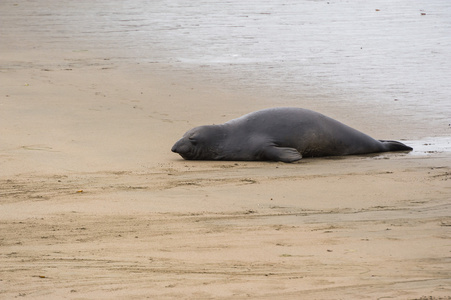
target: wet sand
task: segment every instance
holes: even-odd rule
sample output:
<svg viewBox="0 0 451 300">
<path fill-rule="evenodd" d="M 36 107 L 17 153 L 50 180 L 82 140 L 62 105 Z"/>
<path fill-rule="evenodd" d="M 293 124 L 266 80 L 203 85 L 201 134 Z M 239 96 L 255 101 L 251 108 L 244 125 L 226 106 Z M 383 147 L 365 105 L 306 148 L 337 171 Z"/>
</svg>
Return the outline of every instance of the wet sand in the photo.
<svg viewBox="0 0 451 300">
<path fill-rule="evenodd" d="M 204 82 L 194 71 L 178 72 L 163 63 L 144 64 L 99 51 L 103 45 L 90 44 L 90 50 L 73 49 L 50 35 L 42 34 L 54 48 L 43 49 L 15 40 L 15 35 L 4 35 L 10 43 L 2 43 L 0 111 L 0 298 L 59 299 L 141 299 L 145 298 L 238 299 L 451 299 L 451 206 L 451 154 L 449 150 L 449 127 L 438 121 L 432 113 L 418 116 L 416 107 L 395 100 L 386 105 L 366 104 L 350 100 L 337 102 L 332 97 L 304 98 L 295 101 L 290 97 L 275 100 L 269 97 Z M 395 139 L 422 146 L 415 152 L 302 160 L 298 163 L 185 161 L 170 151 L 171 146 L 185 131 L 193 126 L 223 122 L 254 110 L 278 105 L 301 106 L 319 111 L 380 139 Z M 402 110 L 402 123 L 395 115 Z M 9 9 L 25 9 L 12 4 Z M 14 24 L 9 24 L 10 32 L 15 32 Z"/>
</svg>

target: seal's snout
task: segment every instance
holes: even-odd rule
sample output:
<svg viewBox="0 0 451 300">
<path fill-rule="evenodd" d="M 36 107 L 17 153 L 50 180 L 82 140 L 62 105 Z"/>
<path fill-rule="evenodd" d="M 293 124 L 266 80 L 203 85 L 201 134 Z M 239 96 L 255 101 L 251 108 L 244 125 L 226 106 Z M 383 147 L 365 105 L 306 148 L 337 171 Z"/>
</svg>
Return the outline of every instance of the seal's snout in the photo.
<svg viewBox="0 0 451 300">
<path fill-rule="evenodd" d="M 171 149 L 172 152 L 177 153 L 177 143 L 173 145 Z"/>
<path fill-rule="evenodd" d="M 172 146 L 171 151 L 175 153 L 179 153 L 180 154 L 185 151 L 184 148 L 184 144 L 182 139 L 179 140 Z"/>
</svg>

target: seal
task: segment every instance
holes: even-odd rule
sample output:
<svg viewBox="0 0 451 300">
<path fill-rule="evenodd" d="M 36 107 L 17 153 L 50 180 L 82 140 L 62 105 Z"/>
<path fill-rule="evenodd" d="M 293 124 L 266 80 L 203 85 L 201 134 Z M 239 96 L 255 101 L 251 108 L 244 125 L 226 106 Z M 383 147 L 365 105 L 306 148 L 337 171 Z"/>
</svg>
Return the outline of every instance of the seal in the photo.
<svg viewBox="0 0 451 300">
<path fill-rule="evenodd" d="M 186 132 L 181 139 L 176 142 L 171 150 L 188 160 L 218 160 L 241 161 L 253 161 L 268 160 L 272 161 L 293 162 L 297 161 L 304 157 L 338 156 L 374 153 L 392 151 L 409 151 L 413 149 L 400 142 L 387 140 L 377 140 L 361 132 L 322 114 L 307 109 L 288 107 L 278 107 L 253 112 L 219 125 L 209 125 L 196 127 Z"/>
</svg>

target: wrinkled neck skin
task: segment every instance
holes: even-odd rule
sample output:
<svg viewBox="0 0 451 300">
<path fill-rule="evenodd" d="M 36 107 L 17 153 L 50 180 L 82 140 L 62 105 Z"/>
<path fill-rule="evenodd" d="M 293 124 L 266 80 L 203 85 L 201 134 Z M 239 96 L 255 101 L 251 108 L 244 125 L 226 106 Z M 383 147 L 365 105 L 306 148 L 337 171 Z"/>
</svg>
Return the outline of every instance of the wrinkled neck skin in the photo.
<svg viewBox="0 0 451 300">
<path fill-rule="evenodd" d="M 244 131 L 231 130 L 232 134 L 225 134 L 218 152 L 221 154 L 219 159 L 223 160 L 234 161 L 244 161 L 265 160 L 267 159 L 263 153 L 265 149 L 265 145 L 272 144 L 267 141 L 261 136 L 257 135 L 250 135 Z M 224 126 L 228 126 L 230 124 L 224 124 Z"/>
<path fill-rule="evenodd" d="M 194 157 L 189 159 L 206 160 L 222 160 L 223 156 L 224 144 L 228 137 L 226 128 L 224 128 L 224 125 L 206 125 L 198 128 L 198 134 L 195 134 L 194 138 L 197 139 L 197 144 L 193 146 L 193 151 Z"/>
<path fill-rule="evenodd" d="M 266 160 L 262 153 L 263 147 L 262 138 L 256 136 L 250 135 L 245 131 L 237 130 L 233 130 L 234 123 L 228 123 L 230 122 L 219 125 L 211 125 L 215 131 L 214 136 L 210 136 L 210 143 L 204 145 L 203 150 L 206 153 L 203 159 L 216 160 L 239 161 Z"/>
</svg>

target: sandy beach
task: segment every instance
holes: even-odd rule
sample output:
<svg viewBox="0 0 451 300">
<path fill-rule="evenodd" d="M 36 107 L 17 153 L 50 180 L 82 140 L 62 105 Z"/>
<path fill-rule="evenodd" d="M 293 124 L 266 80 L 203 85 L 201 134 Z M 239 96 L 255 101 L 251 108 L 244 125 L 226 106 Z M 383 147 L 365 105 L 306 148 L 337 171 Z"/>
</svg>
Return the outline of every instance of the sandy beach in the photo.
<svg viewBox="0 0 451 300">
<path fill-rule="evenodd" d="M 358 91 L 372 92 L 354 86 L 348 94 L 342 93 L 349 85 L 335 86 L 327 93 L 314 93 L 327 87 L 309 88 L 284 94 L 282 89 L 259 86 L 245 87 L 242 81 L 220 76 L 213 68 L 185 68 L 163 61 L 142 61 L 122 55 L 127 49 L 105 50 L 102 43 L 63 40 L 49 28 L 59 25 L 38 21 L 32 2 L 1 1 L 0 86 L 0 299 L 51 299 L 451 299 L 451 147 L 450 106 L 439 106 L 451 97 L 446 90 L 429 91 L 439 101 L 433 105 L 408 99 L 421 96 L 415 93 L 394 99 L 390 93 L 385 102 L 361 102 Z M 268 162 L 187 161 L 170 151 L 172 144 L 193 126 L 221 123 L 258 109 L 276 106 L 298 106 L 321 112 L 379 139 L 396 139 L 414 147 L 414 152 L 311 159 L 291 164 Z M 415 16 L 434 18 L 434 11 L 418 11 Z M 449 71 L 440 75 L 446 82 L 450 77 Z"/>
</svg>

